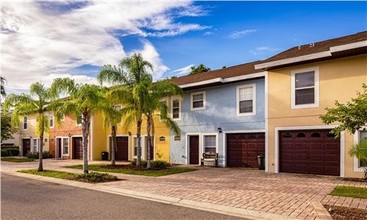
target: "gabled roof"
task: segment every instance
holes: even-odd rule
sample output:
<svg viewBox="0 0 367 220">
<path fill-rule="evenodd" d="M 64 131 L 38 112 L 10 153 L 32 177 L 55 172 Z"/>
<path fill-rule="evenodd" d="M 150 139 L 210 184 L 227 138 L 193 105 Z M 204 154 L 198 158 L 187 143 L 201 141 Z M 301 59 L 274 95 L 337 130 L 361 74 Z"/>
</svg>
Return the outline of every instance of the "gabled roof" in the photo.
<svg viewBox="0 0 367 220">
<path fill-rule="evenodd" d="M 274 67 L 278 67 L 296 63 L 304 62 L 312 60 L 323 59 L 328 59 L 342 56 L 341 55 L 340 52 L 350 50 L 354 50 L 354 54 L 366 53 L 367 45 L 367 31 L 365 31 L 350 35 L 336 38 L 309 44 L 297 46 L 284 51 L 276 55 L 265 60 L 259 64 L 254 68 L 259 69 L 266 69 Z"/>
<path fill-rule="evenodd" d="M 247 78 L 260 77 L 255 74 L 260 73 L 264 70 L 255 70 L 255 64 L 261 63 L 259 60 L 255 62 L 247 63 L 216 70 L 184 76 L 172 79 L 170 80 L 174 83 L 178 85 L 182 88 L 188 88 L 205 85 L 218 84 L 239 80 L 243 80 Z"/>
</svg>

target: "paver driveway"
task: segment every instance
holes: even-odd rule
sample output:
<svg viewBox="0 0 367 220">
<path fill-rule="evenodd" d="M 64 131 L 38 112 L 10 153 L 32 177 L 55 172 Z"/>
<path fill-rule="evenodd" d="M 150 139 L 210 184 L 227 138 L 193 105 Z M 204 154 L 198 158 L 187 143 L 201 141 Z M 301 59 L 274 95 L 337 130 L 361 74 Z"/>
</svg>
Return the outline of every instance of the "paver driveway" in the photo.
<svg viewBox="0 0 367 220">
<path fill-rule="evenodd" d="M 330 219 L 330 217 L 320 202 L 327 204 L 332 203 L 331 205 L 335 204 L 335 198 L 326 195 L 336 186 L 340 184 L 344 185 L 345 181 L 338 177 L 307 175 L 302 175 L 281 173 L 277 174 L 271 173 L 266 173 L 262 171 L 240 168 L 207 168 L 203 167 L 196 171 L 160 177 L 150 177 L 119 174 L 114 174 L 125 180 L 123 181 L 104 183 L 98 185 L 113 192 L 126 191 L 141 193 L 148 195 L 159 196 L 174 198 L 192 202 L 189 204 L 195 204 L 206 205 L 206 209 L 209 210 L 213 207 L 219 208 L 231 208 L 237 210 L 243 210 L 242 214 L 245 213 L 251 216 L 274 219 Z M 45 160 L 44 168 L 51 169 L 58 169 L 76 172 L 80 172 L 73 169 L 60 168 L 63 166 L 74 164 L 81 164 L 81 161 L 67 161 Z M 36 168 L 37 163 L 18 164 L 2 162 L 2 170 L 8 172 L 13 172 L 20 169 L 29 167 Z M 347 203 L 354 204 L 359 208 L 367 208 L 367 200 L 356 200 Z M 336 198 L 336 201 L 345 200 Z M 367 184 L 363 183 L 364 188 Z"/>
</svg>

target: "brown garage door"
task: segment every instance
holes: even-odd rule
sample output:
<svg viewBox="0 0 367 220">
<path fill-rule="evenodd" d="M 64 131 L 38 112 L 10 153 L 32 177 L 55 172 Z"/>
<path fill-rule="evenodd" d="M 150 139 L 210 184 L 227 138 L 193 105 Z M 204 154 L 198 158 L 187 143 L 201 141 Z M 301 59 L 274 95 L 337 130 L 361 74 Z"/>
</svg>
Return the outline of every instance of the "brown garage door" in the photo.
<svg viewBox="0 0 367 220">
<path fill-rule="evenodd" d="M 340 176 L 340 139 L 335 139 L 334 135 L 330 134 L 330 130 L 300 130 L 298 131 L 280 131 L 279 134 L 280 139 L 279 170 L 280 172 L 303 173 L 308 174 L 331 175 Z"/>
<path fill-rule="evenodd" d="M 265 133 L 239 133 L 237 134 L 227 134 L 226 144 L 227 148 L 227 167 L 249 167 L 256 168 L 258 167 L 257 156 L 265 153 Z"/>
<path fill-rule="evenodd" d="M 83 154 L 82 141 L 82 137 L 73 137 L 72 140 L 73 147 L 72 145 L 73 153 L 73 159 L 83 159 Z"/>
<path fill-rule="evenodd" d="M 128 159 L 128 137 L 116 137 L 116 141 L 117 147 L 115 158 L 117 160 L 123 161 L 127 161 Z"/>
</svg>

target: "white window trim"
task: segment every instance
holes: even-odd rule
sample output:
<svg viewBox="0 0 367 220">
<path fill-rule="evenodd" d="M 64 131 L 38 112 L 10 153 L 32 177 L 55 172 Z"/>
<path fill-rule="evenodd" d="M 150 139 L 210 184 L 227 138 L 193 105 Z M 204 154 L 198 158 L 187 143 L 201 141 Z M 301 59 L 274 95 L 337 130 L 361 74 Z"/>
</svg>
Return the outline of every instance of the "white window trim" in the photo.
<svg viewBox="0 0 367 220">
<path fill-rule="evenodd" d="M 201 143 L 199 143 L 200 149 L 201 147 L 201 152 L 202 152 L 199 156 L 200 156 L 199 161 L 203 152 L 204 153 L 205 151 L 204 152 L 205 148 L 205 136 L 215 136 L 216 138 L 215 137 L 216 141 L 216 143 L 215 150 L 217 154 L 218 152 L 218 143 L 219 145 L 218 140 L 219 142 L 218 137 L 218 133 L 203 133 L 201 136 Z"/>
<path fill-rule="evenodd" d="M 22 126 L 23 130 L 28 130 L 28 128 L 29 124 L 28 126 L 29 123 L 28 116 L 24 116 L 23 118 L 23 128 Z M 27 119 L 27 123 L 25 123 L 25 119 L 24 121 L 25 117 Z M 25 128 L 24 129 L 25 126 L 24 125 L 27 124 L 27 127 Z"/>
<path fill-rule="evenodd" d="M 70 150 L 70 138 L 66 136 L 65 137 L 61 137 L 61 143 L 62 151 L 61 149 L 62 153 L 62 156 L 69 156 Z M 67 138 L 68 139 L 67 143 L 68 141 L 68 152 L 66 155 L 64 152 L 64 139 Z"/>
<path fill-rule="evenodd" d="M 182 106 L 182 101 L 181 97 L 177 96 L 172 96 L 171 99 L 171 109 L 170 107 L 171 116 L 172 120 L 181 120 L 181 118 L 182 110 L 181 112 Z M 179 117 L 177 118 L 173 118 L 173 102 L 176 98 L 179 102 Z"/>
<path fill-rule="evenodd" d="M 195 92 L 191 93 L 191 101 L 190 105 L 191 107 L 191 111 L 204 110 L 206 109 L 206 93 L 205 91 L 201 91 L 199 92 Z M 194 95 L 198 95 L 196 94 L 203 94 L 203 107 L 199 107 L 195 108 L 193 106 L 193 100 L 194 102 L 193 97 Z"/>
<path fill-rule="evenodd" d="M 298 70 L 295 70 L 291 72 L 291 109 L 295 109 L 312 108 L 319 107 L 319 67 L 314 67 L 310 68 L 302 69 Z M 295 75 L 298 74 L 307 72 L 311 72 L 312 70 L 314 73 L 314 80 L 315 80 L 314 84 L 315 94 L 314 92 L 315 98 L 315 103 L 311 104 L 300 104 L 296 105 L 295 102 Z"/>
<path fill-rule="evenodd" d="M 244 84 L 246 85 L 241 85 L 237 86 L 236 91 L 236 108 L 237 116 L 245 116 L 256 115 L 256 102 L 257 104 L 256 95 L 256 84 Z M 239 91 L 243 88 L 252 88 L 253 92 L 253 98 L 252 96 L 253 103 L 253 107 L 252 112 L 240 113 L 240 99 L 239 101 L 240 96 Z"/>
<path fill-rule="evenodd" d="M 31 152 L 35 153 L 38 152 L 39 152 L 39 147 L 40 143 L 39 142 L 39 138 L 32 138 L 31 148 Z M 36 140 L 36 150 L 34 150 L 34 140 Z"/>
<path fill-rule="evenodd" d="M 359 166 L 359 161 L 356 156 L 353 156 L 353 171 L 356 172 L 364 172 L 364 168 Z M 359 142 L 360 136 L 360 131 L 362 131 L 362 129 L 367 129 L 367 127 L 361 127 L 363 128 L 359 130 L 354 133 L 354 144 L 357 144 Z"/>
<path fill-rule="evenodd" d="M 49 117 L 50 117 L 49 120 L 49 122 L 50 128 L 54 128 L 55 122 L 55 118 L 53 113 L 51 113 Z M 51 124 L 51 117 L 52 119 L 52 127 Z"/>
<path fill-rule="evenodd" d="M 146 159 L 146 154 L 145 139 L 146 136 L 142 135 L 141 136 L 141 157 L 143 161 L 145 157 Z M 134 142 L 136 137 L 137 139 L 137 136 L 135 135 L 133 136 L 132 137 L 132 142 L 131 140 L 132 146 L 132 155 L 135 160 L 137 157 L 137 155 L 134 155 Z"/>
<path fill-rule="evenodd" d="M 81 114 L 81 123 L 78 123 L 78 115 L 76 118 L 76 125 L 78 126 L 82 126 L 83 117 Z"/>
</svg>

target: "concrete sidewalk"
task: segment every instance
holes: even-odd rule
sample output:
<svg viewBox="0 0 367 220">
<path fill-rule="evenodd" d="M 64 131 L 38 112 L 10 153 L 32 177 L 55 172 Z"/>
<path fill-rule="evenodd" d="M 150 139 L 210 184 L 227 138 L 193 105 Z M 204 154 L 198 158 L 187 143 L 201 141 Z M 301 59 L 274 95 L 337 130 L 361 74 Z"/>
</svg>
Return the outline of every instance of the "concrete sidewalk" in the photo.
<svg viewBox="0 0 367 220">
<path fill-rule="evenodd" d="M 124 180 L 114 182 L 94 184 L 90 184 L 17 173 L 16 170 L 37 167 L 37 162 L 25 163 L 17 163 L 1 162 L 1 171 L 15 175 L 86 188 L 102 191 L 172 204 L 246 218 L 261 219 L 332 219 L 321 203 L 332 205 L 338 204 L 332 197 L 327 195 L 337 184 L 346 184 L 341 178 L 333 177 L 289 174 L 272 174 L 257 170 L 224 168 L 201 168 L 197 171 L 160 177 L 150 177 L 121 174 L 113 174 Z M 79 160 L 44 160 L 44 168 L 61 170 L 71 172 L 82 172 L 73 169 L 61 168 L 64 166 L 83 163 Z M 349 203 L 360 208 L 367 208 L 367 200 L 356 199 Z M 100 161 L 91 163 L 101 163 Z M 361 184 L 366 187 L 365 183 Z"/>
</svg>

